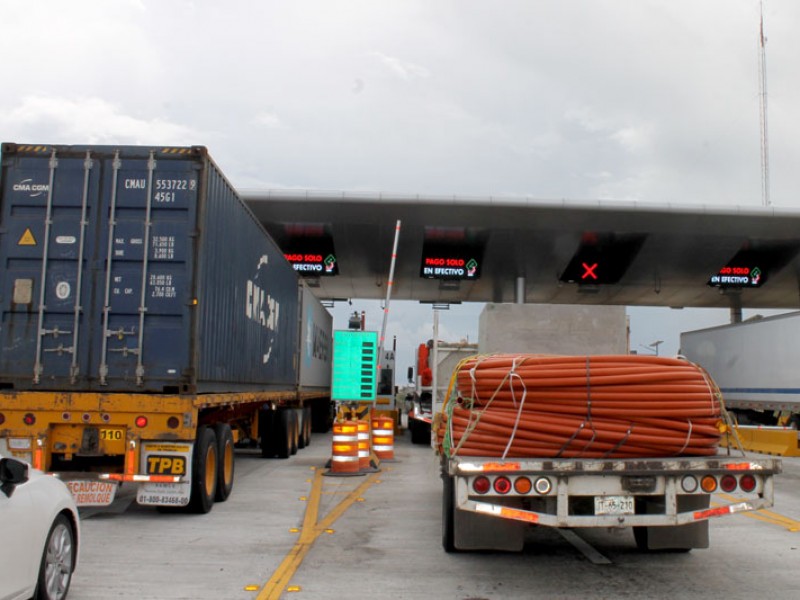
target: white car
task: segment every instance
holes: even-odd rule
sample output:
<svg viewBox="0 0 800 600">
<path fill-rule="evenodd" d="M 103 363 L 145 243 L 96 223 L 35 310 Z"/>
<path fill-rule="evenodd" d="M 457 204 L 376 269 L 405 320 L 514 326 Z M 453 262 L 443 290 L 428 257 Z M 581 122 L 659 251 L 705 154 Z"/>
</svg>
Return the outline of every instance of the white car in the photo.
<svg viewBox="0 0 800 600">
<path fill-rule="evenodd" d="M 63 600 L 67 595 L 78 556 L 80 526 L 77 508 L 68 489 L 60 480 L 39 471 L 24 462 L 0 455 L 0 600 L 28 599 L 34 597 L 38 600 Z"/>
</svg>

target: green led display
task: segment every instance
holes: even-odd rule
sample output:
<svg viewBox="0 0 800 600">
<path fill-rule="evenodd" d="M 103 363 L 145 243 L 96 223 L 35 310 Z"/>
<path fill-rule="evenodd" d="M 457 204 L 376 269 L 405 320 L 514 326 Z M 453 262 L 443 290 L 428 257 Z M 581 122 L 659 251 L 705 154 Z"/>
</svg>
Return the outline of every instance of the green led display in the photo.
<svg viewBox="0 0 800 600">
<path fill-rule="evenodd" d="M 332 376 L 332 399 L 338 401 L 360 401 L 371 402 L 376 399 L 376 380 L 378 345 L 378 332 L 343 330 L 336 330 L 334 334 Z"/>
</svg>

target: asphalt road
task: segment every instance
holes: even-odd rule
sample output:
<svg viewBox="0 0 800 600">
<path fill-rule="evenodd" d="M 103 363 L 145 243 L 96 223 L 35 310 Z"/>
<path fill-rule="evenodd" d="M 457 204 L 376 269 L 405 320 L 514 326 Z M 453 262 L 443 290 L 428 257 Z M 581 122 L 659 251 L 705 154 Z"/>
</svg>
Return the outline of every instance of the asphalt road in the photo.
<svg viewBox="0 0 800 600">
<path fill-rule="evenodd" d="M 773 510 L 713 520 L 711 527 L 711 548 L 683 554 L 638 552 L 630 530 L 583 530 L 578 535 L 545 528 L 532 529 L 521 554 L 491 553 L 445 554 L 441 546 L 441 487 L 437 459 L 429 448 L 411 445 L 407 436 L 396 441 L 396 462 L 383 464 L 379 475 L 339 478 L 321 476 L 330 453 L 330 435 L 315 434 L 311 446 L 288 460 L 263 459 L 256 453 L 237 453 L 235 490 L 227 502 L 215 505 L 208 515 L 167 514 L 135 505 L 133 489 L 121 491 L 111 508 L 83 510 L 81 561 L 70 594 L 71 600 L 106 600 L 116 598 L 172 600 L 363 599 L 451 599 L 455 600 L 641 598 L 798 598 L 800 554 L 800 458 L 784 459 L 784 473 L 776 479 L 776 505 Z"/>
</svg>

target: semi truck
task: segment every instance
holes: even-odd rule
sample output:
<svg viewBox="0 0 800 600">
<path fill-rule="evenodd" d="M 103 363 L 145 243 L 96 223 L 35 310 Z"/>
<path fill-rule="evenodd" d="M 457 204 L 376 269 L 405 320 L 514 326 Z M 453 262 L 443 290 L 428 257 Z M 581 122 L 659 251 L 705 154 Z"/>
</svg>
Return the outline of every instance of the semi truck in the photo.
<svg viewBox="0 0 800 600">
<path fill-rule="evenodd" d="M 311 427 L 324 431 L 330 423 L 330 370 L 333 319 L 305 285 L 203 147 L 31 145 L 3 143 L 0 188 L 0 450 L 65 480 L 80 506 L 110 505 L 120 484 L 135 484 L 138 504 L 204 513 L 229 496 L 234 486 L 234 446 L 257 446 L 264 457 L 287 457 L 310 442 Z"/>
<path fill-rule="evenodd" d="M 631 528 L 637 548 L 647 551 L 665 550 L 682 551 L 709 547 L 709 519 L 773 506 L 774 475 L 781 472 L 780 459 L 753 457 L 712 447 L 713 454 L 696 456 L 677 452 L 644 456 L 612 457 L 636 432 L 637 425 L 629 425 L 618 432 L 619 440 L 598 456 L 584 452 L 600 435 L 599 390 L 585 375 L 586 388 L 578 424 L 559 450 L 546 455 L 535 450 L 507 452 L 534 442 L 520 439 L 514 417 L 501 426 L 487 424 L 491 436 L 474 439 L 470 448 L 459 447 L 451 435 L 456 420 L 451 412 L 464 405 L 464 399 L 452 390 L 444 411 L 434 416 L 443 485 L 442 506 L 442 543 L 445 551 L 489 550 L 522 551 L 529 526 L 564 528 Z M 619 355 L 627 358 L 627 323 L 624 307 L 487 304 L 479 320 L 479 356 L 485 357 L 500 352 L 576 356 L 588 366 L 599 356 Z M 525 382 L 508 384 L 517 391 L 508 400 L 513 416 L 521 413 L 526 397 Z M 484 412 L 473 412 L 464 434 L 477 430 Z M 691 433 L 692 422 L 687 415 L 684 429 Z M 493 443 L 500 451 L 482 451 Z M 555 431 L 544 432 L 545 439 L 551 439 Z M 507 377 L 517 377 L 512 368 Z M 462 373 L 469 380 L 473 374 Z"/>
<path fill-rule="evenodd" d="M 416 362 L 417 366 L 416 377 L 410 367 L 410 378 L 416 382 L 409 401 L 408 414 L 408 426 L 413 444 L 431 444 L 431 427 L 435 405 L 441 406 L 446 392 L 450 374 L 462 359 L 476 353 L 478 345 L 465 342 L 447 342 L 430 340 L 417 348 Z M 434 388 L 436 392 L 436 402 L 434 402 Z M 433 372 L 434 364 L 436 369 L 436 377 Z"/>
<path fill-rule="evenodd" d="M 798 357 L 797 342 L 800 337 L 800 311 L 767 317 L 761 317 L 738 323 L 680 333 L 680 353 L 704 367 L 721 389 L 726 407 L 735 414 L 739 423 L 773 426 L 787 426 L 800 430 L 800 378 L 797 371 Z"/>
</svg>

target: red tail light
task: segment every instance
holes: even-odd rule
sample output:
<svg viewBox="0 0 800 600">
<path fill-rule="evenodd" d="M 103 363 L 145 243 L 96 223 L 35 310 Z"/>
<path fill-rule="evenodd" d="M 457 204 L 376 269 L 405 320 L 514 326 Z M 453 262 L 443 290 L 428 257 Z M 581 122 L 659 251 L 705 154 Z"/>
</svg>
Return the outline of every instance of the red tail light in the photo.
<svg viewBox="0 0 800 600">
<path fill-rule="evenodd" d="M 35 424 L 36 423 L 36 419 L 35 415 L 31 413 L 28 413 L 24 415 L 23 420 L 24 424 L 31 426 Z"/>
<path fill-rule="evenodd" d="M 725 492 L 733 492 L 737 486 L 737 482 L 735 476 L 731 475 L 724 475 L 720 480 L 720 488 Z"/>
<path fill-rule="evenodd" d="M 473 489 L 476 493 L 481 494 L 486 494 L 490 489 L 491 485 L 489 479 L 485 476 L 478 476 L 473 482 Z"/>
<path fill-rule="evenodd" d="M 147 417 L 143 416 L 138 416 L 135 420 L 135 425 L 140 428 L 143 428 L 147 426 L 148 422 L 148 421 Z"/>
<path fill-rule="evenodd" d="M 739 485 L 742 491 L 749 493 L 754 491 L 757 483 L 756 478 L 752 475 L 747 474 L 742 476 L 739 482 Z"/>
<path fill-rule="evenodd" d="M 512 486 L 510 481 L 507 477 L 501 476 L 495 479 L 494 484 L 494 490 L 499 494 L 507 494 L 511 490 Z"/>
</svg>

